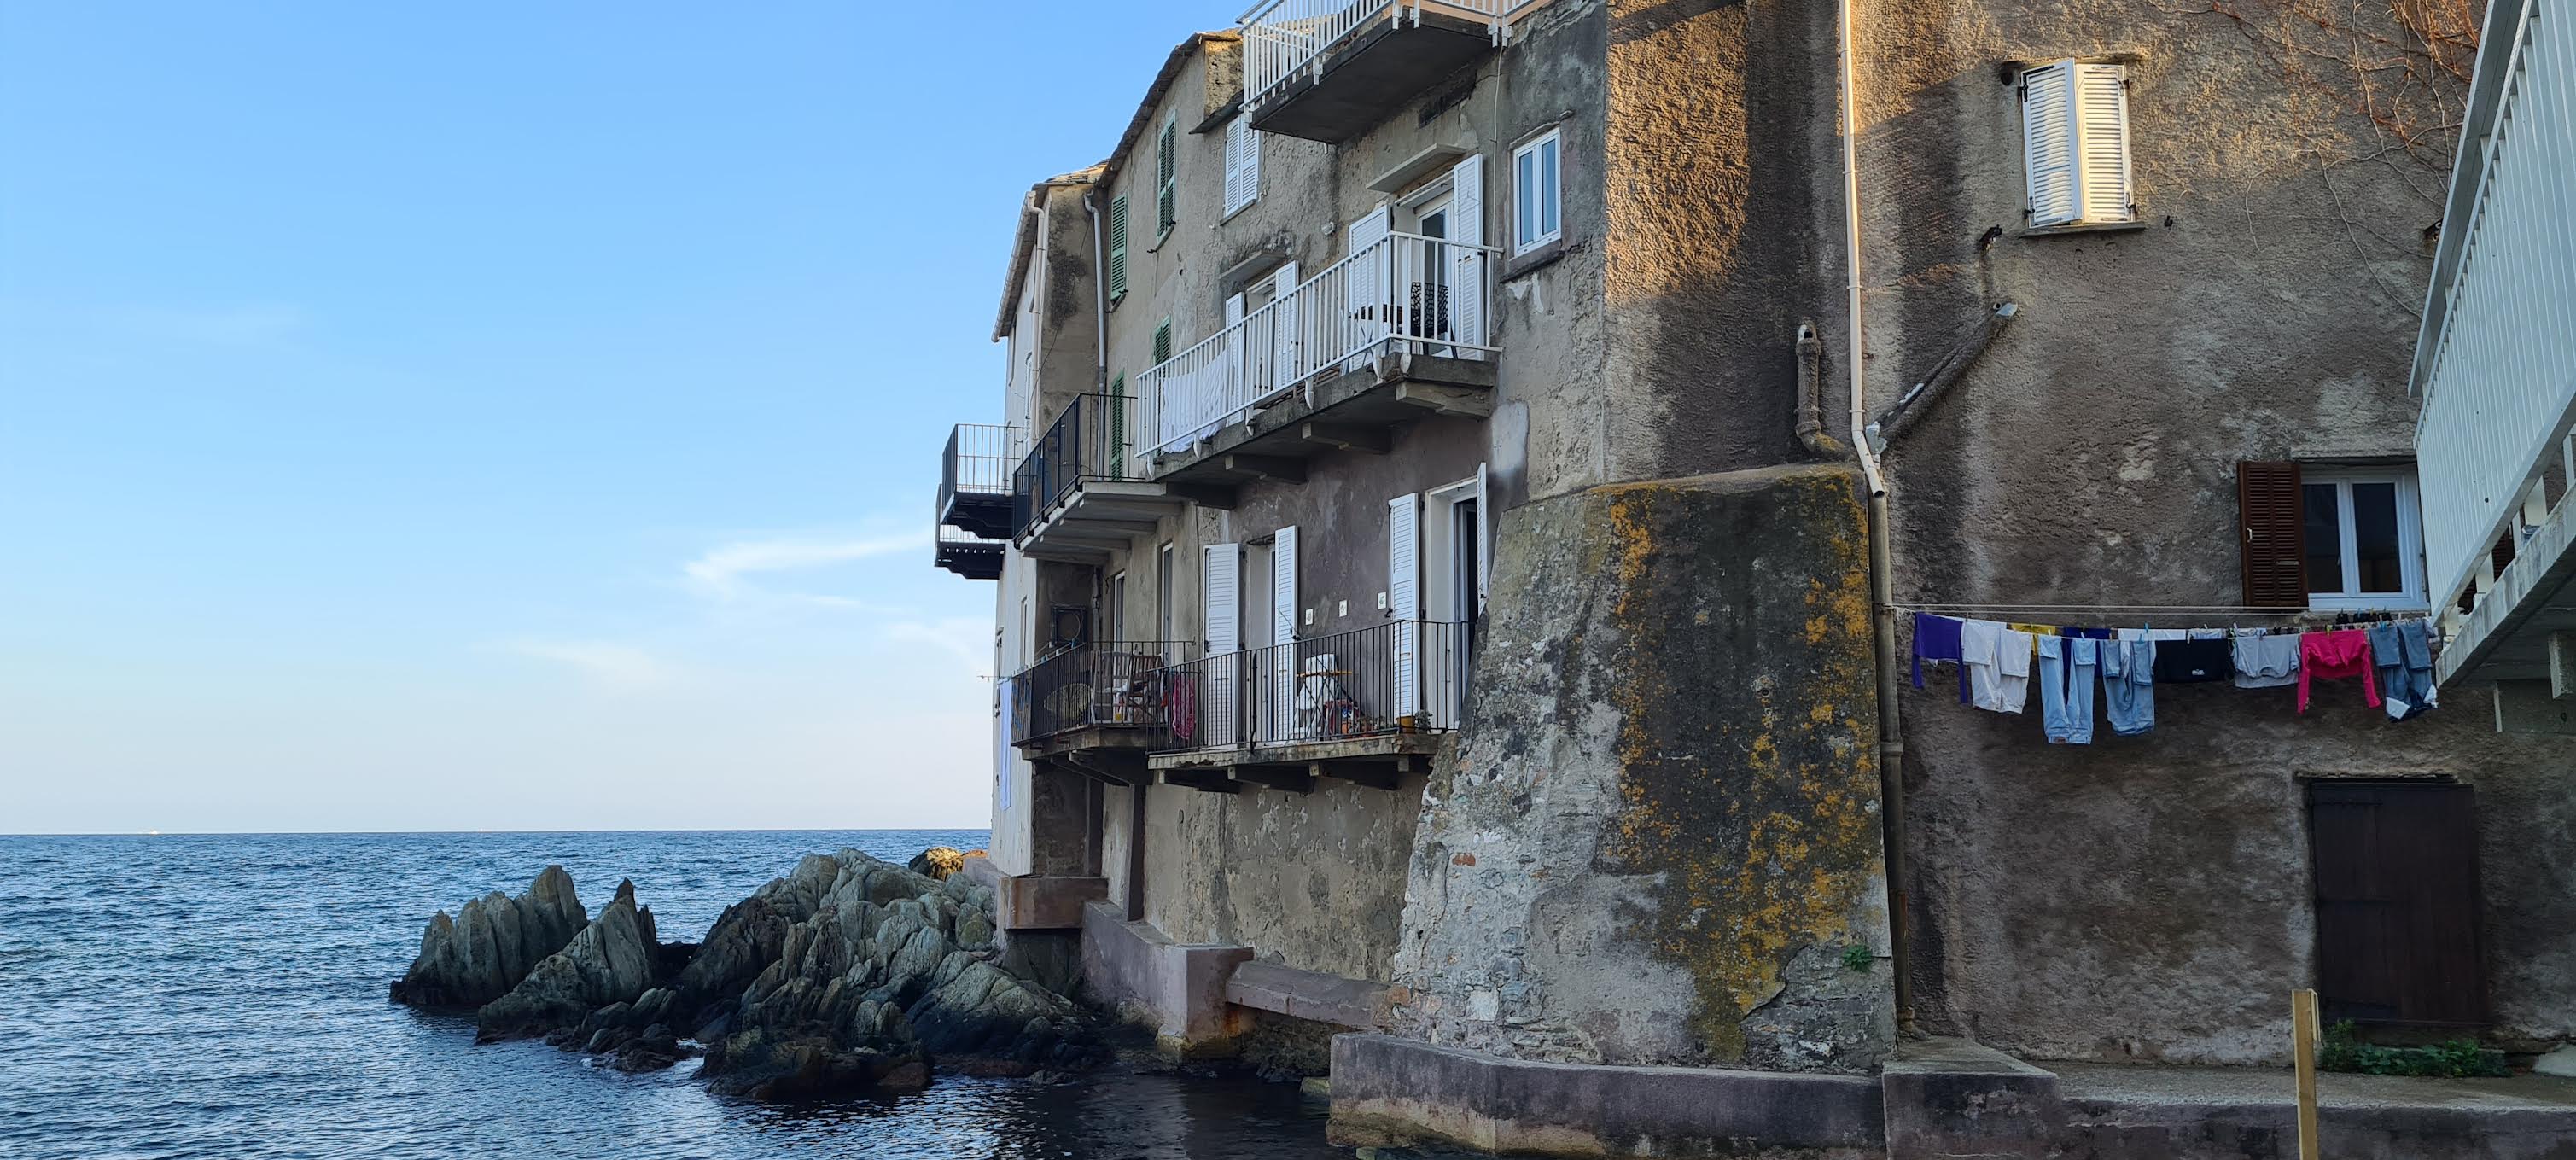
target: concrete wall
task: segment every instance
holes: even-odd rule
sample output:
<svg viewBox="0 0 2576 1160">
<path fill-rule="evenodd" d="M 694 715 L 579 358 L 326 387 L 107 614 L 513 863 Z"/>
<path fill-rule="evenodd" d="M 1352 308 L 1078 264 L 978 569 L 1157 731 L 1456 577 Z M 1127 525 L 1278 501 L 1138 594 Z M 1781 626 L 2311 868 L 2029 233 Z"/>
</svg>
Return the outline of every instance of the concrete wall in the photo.
<svg viewBox="0 0 2576 1160">
<path fill-rule="evenodd" d="M 1768 1070 L 1868 1071 L 1893 1043 L 1877 779 L 1861 508 L 1848 470 L 1816 466 L 1607 487 L 1522 506 L 1504 518 L 1505 541 L 1457 758 L 1436 767 L 1411 868 L 1396 982 L 1414 992 L 1394 1026 L 1408 1035 L 1508 1057 L 1611 1064 L 1748 1064 Z"/>
<path fill-rule="evenodd" d="M 1871 396 L 1884 403 L 1918 380 L 1998 301 L 2016 301 L 2023 312 L 1930 417 L 1890 453 L 1899 601 L 2012 605 L 2238 605 L 2235 463 L 2241 459 L 2408 456 L 2415 408 L 2404 387 L 2427 270 L 2422 232 L 2439 217 L 2440 168 L 2386 155 L 2369 126 L 2283 76 L 2277 55 L 2226 18 L 2127 4 L 1984 1 L 1962 16 L 1953 5 L 1861 0 Z M 2287 993 L 2316 979 L 2302 777 L 2452 773 L 2479 787 L 2494 1038 L 2515 1043 L 2569 1036 L 2576 1003 L 2576 870 L 2560 852 L 2576 847 L 2576 744 L 2494 736 L 2484 691 L 2452 690 L 2436 716 L 2392 726 L 2339 687 L 2301 719 L 2287 690 L 2159 689 L 2156 732 L 2072 750 L 2045 746 L 2037 720 L 1977 714 L 1937 691 L 1905 697 L 1917 1015 L 1924 1024 L 2039 1057 L 2279 1064 L 2288 1058 Z M 2023 237 L 2021 131 L 2008 65 L 2071 56 L 2127 59 L 2140 232 Z M 2012 613 L 1997 618 L 2143 622 L 2139 613 Z M 2257 622 L 2219 612 L 2155 618 L 2161 625 Z"/>
</svg>

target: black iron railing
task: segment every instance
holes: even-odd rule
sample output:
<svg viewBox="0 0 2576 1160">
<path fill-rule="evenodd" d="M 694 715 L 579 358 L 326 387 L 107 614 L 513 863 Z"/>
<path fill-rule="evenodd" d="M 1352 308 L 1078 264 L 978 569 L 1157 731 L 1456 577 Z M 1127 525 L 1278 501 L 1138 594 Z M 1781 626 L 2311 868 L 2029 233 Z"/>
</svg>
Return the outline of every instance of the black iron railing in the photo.
<svg viewBox="0 0 2576 1160">
<path fill-rule="evenodd" d="M 1025 432 L 1020 428 L 1001 425 L 961 424 L 953 428 L 942 455 L 942 476 L 937 498 L 936 521 L 942 524 L 952 524 L 963 530 L 986 536 L 1007 534 L 1014 455 Z"/>
<path fill-rule="evenodd" d="M 1025 536 L 1056 506 L 1072 496 L 1085 482 L 1134 479 L 1127 440 L 1128 410 L 1133 402 L 1124 395 L 1086 394 L 1078 396 L 1036 440 L 1012 477 L 1012 525 L 1016 535 Z"/>
<path fill-rule="evenodd" d="M 1164 746 L 1178 716 L 1195 713 L 1195 689 L 1176 689 L 1172 675 L 1197 658 L 1202 648 L 1197 642 L 1101 642 L 1059 651 L 1009 678 L 1011 740 L 1017 745 L 1088 727 L 1116 727 L 1145 731 L 1156 736 L 1152 744 Z"/>
<path fill-rule="evenodd" d="M 1210 656 L 1178 667 L 1168 679 L 1173 688 L 1187 688 L 1193 713 L 1174 717 L 1174 740 L 1177 748 L 1227 748 L 1346 740 L 1402 733 L 1449 731 L 1458 727 L 1468 669 L 1469 625 L 1457 622 L 1395 621 L 1360 629 Z"/>
</svg>

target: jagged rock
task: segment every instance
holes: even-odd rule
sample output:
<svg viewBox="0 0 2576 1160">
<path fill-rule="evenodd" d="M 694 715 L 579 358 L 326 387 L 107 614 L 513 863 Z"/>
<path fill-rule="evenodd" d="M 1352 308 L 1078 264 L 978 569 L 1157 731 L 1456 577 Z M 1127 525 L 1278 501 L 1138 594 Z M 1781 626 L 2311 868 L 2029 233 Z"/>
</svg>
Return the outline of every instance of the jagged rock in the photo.
<svg viewBox="0 0 2576 1160">
<path fill-rule="evenodd" d="M 814 898 L 811 916 L 788 927 L 775 955 L 743 992 L 726 1036 L 710 1047 L 704 1073 L 723 1090 L 768 1097 L 914 1082 L 929 1061 L 983 1074 L 1026 1074 L 1044 1065 L 1079 1061 L 1083 1015 L 1070 1001 L 992 962 L 990 892 L 954 877 L 943 883 L 850 850 L 830 859 L 837 867 L 829 888 Z M 811 858 L 798 872 L 821 878 Z"/>
<path fill-rule="evenodd" d="M 539 962 L 515 988 L 477 1011 L 477 1040 L 545 1034 L 563 1027 L 581 1025 L 602 1006 L 636 1001 L 653 983 L 656 940 L 651 910 L 637 906 L 632 881 L 624 881 L 595 921 L 582 929 L 563 949 Z"/>
<path fill-rule="evenodd" d="M 521 983 L 538 963 L 566 947 L 587 924 L 586 914 L 570 877 L 558 864 L 541 871 L 527 891 L 513 898 L 497 891 L 464 904 L 453 919 L 442 910 L 429 921 L 419 952 L 403 978 L 390 986 L 392 1000 L 427 1008 L 475 1008 L 496 999 Z"/>
<path fill-rule="evenodd" d="M 965 853 L 951 847 L 935 846 L 926 849 L 911 859 L 905 868 L 910 872 L 937 881 L 942 881 L 963 870 Z"/>
</svg>

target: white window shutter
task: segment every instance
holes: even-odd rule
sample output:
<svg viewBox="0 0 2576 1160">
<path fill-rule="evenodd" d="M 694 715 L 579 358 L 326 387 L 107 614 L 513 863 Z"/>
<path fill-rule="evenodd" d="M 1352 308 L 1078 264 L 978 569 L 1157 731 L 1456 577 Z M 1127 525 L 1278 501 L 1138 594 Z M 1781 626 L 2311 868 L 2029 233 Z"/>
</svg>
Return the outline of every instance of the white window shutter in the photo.
<svg viewBox="0 0 2576 1160">
<path fill-rule="evenodd" d="M 1225 192 L 1226 213 L 1231 214 L 1251 204 L 1258 197 L 1259 177 L 1259 134 L 1251 126 L 1247 117 L 1238 116 L 1227 126 L 1225 144 L 1226 151 Z"/>
<path fill-rule="evenodd" d="M 2027 194 L 2033 228 L 2061 225 L 2078 219 L 2082 209 L 2079 199 L 2078 146 L 2073 122 L 2076 101 L 2073 62 L 2061 62 L 2027 70 L 2023 75 L 2023 116 Z"/>
<path fill-rule="evenodd" d="M 1297 527 L 1290 526 L 1279 529 L 1273 542 L 1272 616 L 1268 703 L 1270 723 L 1265 735 L 1274 740 L 1290 739 L 1297 678 L 1296 633 L 1299 614 Z"/>
<path fill-rule="evenodd" d="M 1240 548 L 1236 543 L 1207 544 L 1203 549 L 1203 606 L 1207 681 L 1202 715 L 1210 745 L 1227 746 L 1239 743 L 1236 714 L 1240 675 L 1239 596 Z"/>
<path fill-rule="evenodd" d="M 1477 605 L 1475 612 L 1481 614 L 1490 592 L 1492 529 L 1497 525 L 1489 499 L 1489 473 L 1487 464 L 1479 462 L 1476 480 L 1477 536 Z"/>
<path fill-rule="evenodd" d="M 1410 493 L 1390 499 L 1388 517 L 1390 570 L 1388 603 L 1392 626 L 1393 713 L 1399 718 L 1419 713 L 1419 689 L 1420 543 L 1419 520 L 1421 494 Z"/>
<path fill-rule="evenodd" d="M 2134 219 L 2131 175 L 2126 77 L 2125 65 L 2084 63 L 2073 66 L 2074 124 L 2080 188 L 2080 219 L 2087 222 L 2120 222 Z"/>
<path fill-rule="evenodd" d="M 1463 346 L 1482 346 L 1487 343 L 1486 254 L 1480 247 L 1484 244 L 1484 211 L 1482 206 L 1484 157 L 1472 154 L 1453 166 L 1449 238 L 1461 244 L 1451 247 L 1450 285 L 1452 337 Z M 1482 350 L 1459 350 L 1457 356 L 1472 360 L 1484 358 Z"/>
<path fill-rule="evenodd" d="M 1354 356 L 1342 368 L 1347 372 L 1364 366 L 1366 350 L 1393 333 L 1393 315 L 1399 300 L 1391 284 L 1393 264 L 1387 247 L 1381 245 L 1392 232 L 1390 207 L 1381 205 L 1352 224 L 1346 235 L 1346 259 L 1351 259 L 1346 292 L 1350 319 L 1340 325 L 1350 328 L 1335 345 Z"/>
<path fill-rule="evenodd" d="M 1221 362 L 1227 380 L 1219 387 L 1225 400 L 1244 399 L 1245 393 L 1240 389 L 1246 372 L 1247 352 L 1240 327 L 1246 315 L 1246 296 L 1239 292 L 1228 297 L 1224 303 L 1224 330 L 1220 332 Z"/>
<path fill-rule="evenodd" d="M 1305 376 L 1298 363 L 1302 342 L 1299 326 L 1298 300 L 1295 293 L 1299 280 L 1299 265 L 1292 261 L 1284 264 L 1274 276 L 1274 304 L 1270 307 L 1273 321 L 1273 344 L 1271 393 L 1283 392 Z"/>
</svg>

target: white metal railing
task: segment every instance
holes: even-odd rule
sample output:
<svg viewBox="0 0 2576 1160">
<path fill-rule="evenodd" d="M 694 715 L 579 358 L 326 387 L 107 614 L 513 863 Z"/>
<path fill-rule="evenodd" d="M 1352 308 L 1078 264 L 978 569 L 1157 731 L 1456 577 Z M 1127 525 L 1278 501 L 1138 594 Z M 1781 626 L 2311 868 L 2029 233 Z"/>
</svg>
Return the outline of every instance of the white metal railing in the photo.
<svg viewBox="0 0 2576 1160">
<path fill-rule="evenodd" d="M 1392 20 L 1410 19 L 1418 26 L 1424 11 L 1485 23 L 1497 45 L 1505 41 L 1513 18 L 1544 0 L 1265 0 L 1240 17 L 1246 55 L 1244 97 L 1247 105 L 1256 104 L 1304 70 L 1319 70 L 1328 51 L 1384 14 Z"/>
<path fill-rule="evenodd" d="M 1367 245 L 1217 333 L 1136 377 L 1136 397 L 1127 409 L 1128 445 L 1135 459 L 1136 478 L 1151 479 L 1154 455 L 1178 451 L 1293 391 L 1319 372 L 1356 368 L 1382 345 L 1402 340 L 1418 352 L 1477 360 L 1494 353 L 1489 326 L 1492 274 L 1500 249 L 1399 232 Z"/>
<path fill-rule="evenodd" d="M 2453 187 L 2445 239 L 2437 263 L 2414 375 L 2422 399 L 2416 438 L 2427 558 L 2436 608 L 2450 607 L 2472 586 L 2483 592 L 2493 582 L 2491 553 L 2500 536 L 2540 523 L 2549 514 L 2542 476 L 2555 463 L 2576 491 L 2576 449 L 2569 442 L 2576 421 L 2576 18 L 2572 0 L 2494 0 Z"/>
</svg>

